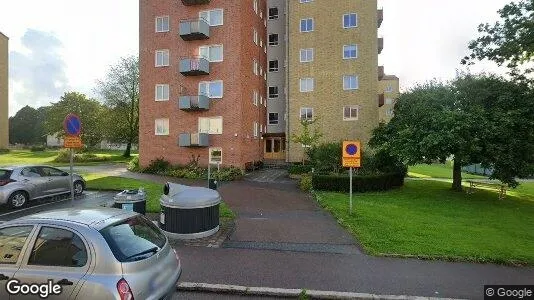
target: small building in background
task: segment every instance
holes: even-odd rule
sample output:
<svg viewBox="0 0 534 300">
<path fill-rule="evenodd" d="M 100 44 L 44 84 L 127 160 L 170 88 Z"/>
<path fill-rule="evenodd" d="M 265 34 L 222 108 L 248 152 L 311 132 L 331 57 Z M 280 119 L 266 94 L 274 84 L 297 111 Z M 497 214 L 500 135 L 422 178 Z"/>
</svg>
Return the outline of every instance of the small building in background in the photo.
<svg viewBox="0 0 534 300">
<path fill-rule="evenodd" d="M 384 75 L 379 82 L 379 92 L 378 90 L 379 97 L 379 122 L 387 123 L 393 118 L 394 112 L 394 106 L 397 100 L 400 95 L 399 86 L 399 78 L 394 75 Z"/>
<path fill-rule="evenodd" d="M 8 37 L 1 32 L 0 33 L 0 149 L 8 148 L 9 142 L 9 120 L 8 115 L 9 111 L 8 86 L 8 71 L 9 67 L 8 58 Z"/>
</svg>

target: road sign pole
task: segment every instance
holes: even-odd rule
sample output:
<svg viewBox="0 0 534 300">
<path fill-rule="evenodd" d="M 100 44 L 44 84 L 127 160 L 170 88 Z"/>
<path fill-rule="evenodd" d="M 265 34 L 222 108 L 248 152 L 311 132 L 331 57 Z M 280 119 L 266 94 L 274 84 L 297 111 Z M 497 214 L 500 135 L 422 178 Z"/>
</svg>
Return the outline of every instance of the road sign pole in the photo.
<svg viewBox="0 0 534 300">
<path fill-rule="evenodd" d="M 349 179 L 350 183 L 350 214 L 352 214 L 352 205 L 353 207 L 352 202 L 352 168 L 351 166 L 349 171 L 350 177 L 350 181 Z"/>
<path fill-rule="evenodd" d="M 71 205 L 74 206 L 74 194 L 73 177 L 73 150 L 71 147 L 70 152 L 70 181 L 71 199 Z"/>
</svg>

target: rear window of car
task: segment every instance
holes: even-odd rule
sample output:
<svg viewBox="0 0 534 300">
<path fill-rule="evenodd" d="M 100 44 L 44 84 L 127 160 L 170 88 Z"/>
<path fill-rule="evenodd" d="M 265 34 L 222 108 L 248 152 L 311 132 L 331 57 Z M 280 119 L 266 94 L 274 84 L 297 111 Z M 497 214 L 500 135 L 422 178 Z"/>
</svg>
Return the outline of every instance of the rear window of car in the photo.
<svg viewBox="0 0 534 300">
<path fill-rule="evenodd" d="M 104 228 L 100 232 L 106 241 L 117 260 L 121 262 L 128 262 L 137 261 L 148 258 L 164 247 L 167 241 L 166 237 L 156 225 L 144 217 L 140 216 L 136 216 L 111 225 Z"/>
<path fill-rule="evenodd" d="M 5 180 L 9 179 L 12 173 L 12 171 L 11 170 L 1 169 L 0 170 L 0 180 Z"/>
</svg>

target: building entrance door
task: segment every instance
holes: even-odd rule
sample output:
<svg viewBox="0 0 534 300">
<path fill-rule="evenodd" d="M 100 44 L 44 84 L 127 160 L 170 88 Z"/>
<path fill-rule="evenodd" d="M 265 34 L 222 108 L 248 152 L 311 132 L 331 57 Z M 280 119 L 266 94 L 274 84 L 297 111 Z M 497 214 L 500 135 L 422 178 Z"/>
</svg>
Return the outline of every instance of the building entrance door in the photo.
<svg viewBox="0 0 534 300">
<path fill-rule="evenodd" d="M 265 159 L 281 160 L 285 159 L 285 138 L 281 137 L 268 137 L 266 138 L 265 147 L 265 156 L 264 154 Z"/>
</svg>

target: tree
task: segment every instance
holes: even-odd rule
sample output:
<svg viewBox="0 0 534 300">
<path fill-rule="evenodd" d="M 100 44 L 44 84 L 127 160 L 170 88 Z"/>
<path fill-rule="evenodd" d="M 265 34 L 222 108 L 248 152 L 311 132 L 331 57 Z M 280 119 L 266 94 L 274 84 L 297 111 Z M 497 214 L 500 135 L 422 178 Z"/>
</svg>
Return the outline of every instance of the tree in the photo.
<svg viewBox="0 0 534 300">
<path fill-rule="evenodd" d="M 103 136 L 102 132 L 103 126 L 102 119 L 105 114 L 105 107 L 96 100 L 87 98 L 86 95 L 76 92 L 66 92 L 57 103 L 53 103 L 48 110 L 48 111 L 45 123 L 45 129 L 46 133 L 51 135 L 58 134 L 62 137 L 65 135 L 63 124 L 65 117 L 70 113 L 74 113 L 80 117 L 82 124 L 81 138 L 84 143 L 89 146 L 95 146 L 102 141 Z"/>
<path fill-rule="evenodd" d="M 512 75 L 519 75 L 518 66 L 531 62 L 534 56 L 534 22 L 532 21 L 534 16 L 534 1 L 530 0 L 521 0 L 506 5 L 501 9 L 498 12 L 502 20 L 492 25 L 488 23 L 479 25 L 478 32 L 482 35 L 470 42 L 469 47 L 471 54 L 462 60 L 462 64 L 472 64 L 475 59 L 479 60 L 488 59 L 495 62 L 500 66 L 506 63 L 508 67 L 512 69 Z M 526 72 L 532 72 L 531 68 Z"/>
<path fill-rule="evenodd" d="M 453 156 L 453 190 L 462 190 L 461 167 L 479 162 L 495 170 L 491 178 L 498 179 L 512 186 L 518 185 L 515 177 L 528 177 L 534 163 L 534 110 L 531 104 L 534 99 L 534 92 L 526 84 L 509 81 L 493 75 L 474 76 L 470 75 L 462 75 L 449 84 L 431 82 L 420 85 L 401 95 L 394 108 L 395 112 L 393 119 L 387 124 L 381 124 L 374 132 L 369 145 L 396 154 L 405 164 L 430 163 L 436 161 L 444 162 L 449 157 Z"/>
<path fill-rule="evenodd" d="M 292 134 L 291 140 L 295 143 L 301 144 L 302 146 L 306 148 L 306 153 L 309 158 L 311 149 L 318 144 L 323 135 L 316 127 L 311 130 L 310 126 L 317 122 L 318 118 L 311 120 L 306 120 L 302 119 L 300 122 L 302 127 L 302 131 L 298 134 Z M 304 155 L 302 161 L 304 164 Z"/>
<path fill-rule="evenodd" d="M 14 144 L 18 143 L 27 145 L 38 144 L 46 142 L 46 137 L 44 129 L 44 117 L 45 109 L 43 108 L 35 109 L 29 106 L 25 106 L 16 113 L 15 116 L 9 118 L 9 131 L 10 143 Z"/>
<path fill-rule="evenodd" d="M 117 142 L 126 143 L 127 147 L 123 155 L 125 157 L 130 157 L 132 143 L 138 143 L 139 127 L 139 61 L 137 57 L 132 56 L 124 58 L 121 58 L 120 62 L 110 68 L 104 81 L 98 81 L 97 86 L 97 92 L 104 98 L 106 105 L 110 107 L 110 114 L 105 129 L 105 135 L 110 141 Z"/>
</svg>

